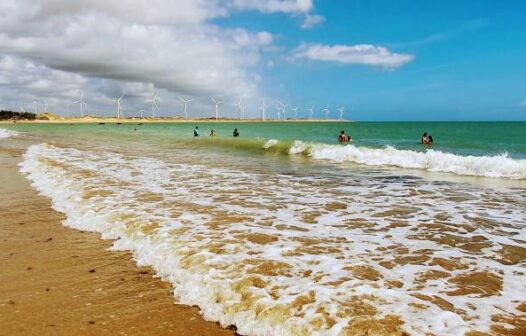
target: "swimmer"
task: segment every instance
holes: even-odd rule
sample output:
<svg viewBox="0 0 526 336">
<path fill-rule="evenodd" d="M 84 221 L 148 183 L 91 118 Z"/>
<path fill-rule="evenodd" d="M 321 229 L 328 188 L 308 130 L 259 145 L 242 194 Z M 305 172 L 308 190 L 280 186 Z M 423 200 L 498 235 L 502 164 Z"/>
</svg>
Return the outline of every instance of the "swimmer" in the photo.
<svg viewBox="0 0 526 336">
<path fill-rule="evenodd" d="M 235 128 L 233 132 L 233 137 L 239 137 L 240 134 L 239 133 L 237 128 Z"/>
<path fill-rule="evenodd" d="M 429 138 L 427 132 L 424 132 L 421 137 L 421 144 L 429 144 Z"/>
<path fill-rule="evenodd" d="M 216 136 L 216 132 L 213 130 L 211 130 L 209 134 L 209 136 L 213 137 Z"/>
<path fill-rule="evenodd" d="M 199 137 L 199 135 L 198 126 L 196 126 L 193 132 L 194 137 Z"/>
<path fill-rule="evenodd" d="M 346 135 L 344 130 L 341 130 L 340 134 L 338 138 L 338 140 L 340 143 L 347 142 L 352 142 L 352 137 L 351 139 L 350 135 Z"/>
</svg>

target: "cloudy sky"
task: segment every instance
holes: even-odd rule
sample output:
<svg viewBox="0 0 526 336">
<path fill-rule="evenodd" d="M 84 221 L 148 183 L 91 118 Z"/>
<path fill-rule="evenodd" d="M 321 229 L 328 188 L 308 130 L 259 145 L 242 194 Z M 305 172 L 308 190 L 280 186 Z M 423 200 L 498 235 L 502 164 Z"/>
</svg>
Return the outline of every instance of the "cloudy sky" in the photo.
<svg viewBox="0 0 526 336">
<path fill-rule="evenodd" d="M 113 99 L 124 94 L 124 115 L 151 114 L 151 108 L 145 100 L 157 92 L 159 96 L 159 116 L 182 115 L 181 98 L 195 99 L 189 106 L 190 114 L 201 117 L 214 116 L 211 96 L 225 102 L 221 107 L 221 115 L 237 116 L 236 102 L 241 98 L 247 106 L 247 116 L 258 117 L 260 105 L 266 103 L 269 115 L 274 115 L 277 101 L 299 107 L 300 116 L 306 116 L 308 107 L 315 105 L 315 114 L 322 117 L 322 108 L 328 103 L 333 117 L 337 115 L 336 108 L 346 106 L 346 118 L 361 120 L 526 120 L 526 28 L 523 15 L 526 11 L 526 3 L 522 1 L 409 1 L 378 0 L 374 1 L 300 0 L 40 0 L 0 0 L 0 108 L 49 110 L 59 114 L 79 115 L 79 105 L 73 103 L 83 92 L 87 105 L 86 114 L 113 115 L 116 109 Z"/>
</svg>

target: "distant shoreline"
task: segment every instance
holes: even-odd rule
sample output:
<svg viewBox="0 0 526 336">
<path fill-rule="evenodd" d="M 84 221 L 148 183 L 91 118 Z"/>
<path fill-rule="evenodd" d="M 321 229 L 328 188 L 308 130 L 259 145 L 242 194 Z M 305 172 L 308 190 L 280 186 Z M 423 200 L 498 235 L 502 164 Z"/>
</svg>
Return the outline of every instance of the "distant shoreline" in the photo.
<svg viewBox="0 0 526 336">
<path fill-rule="evenodd" d="M 79 123 L 124 123 L 128 124 L 133 123 L 208 123 L 222 123 L 229 122 L 247 123 L 270 122 L 303 122 L 307 123 L 314 122 L 353 122 L 350 120 L 328 119 L 289 119 L 285 120 L 269 119 L 264 120 L 258 119 L 219 119 L 217 120 L 212 118 L 208 119 L 201 118 L 197 119 L 173 118 L 124 118 L 100 117 L 72 117 L 66 118 L 43 120 L 36 119 L 34 120 L 0 120 L 0 124 L 56 124 Z"/>
</svg>

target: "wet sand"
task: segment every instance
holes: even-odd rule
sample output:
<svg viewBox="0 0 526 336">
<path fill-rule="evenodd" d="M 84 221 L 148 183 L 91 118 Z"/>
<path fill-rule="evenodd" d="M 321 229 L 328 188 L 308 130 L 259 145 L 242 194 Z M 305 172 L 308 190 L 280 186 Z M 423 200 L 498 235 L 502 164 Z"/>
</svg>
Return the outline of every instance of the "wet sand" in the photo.
<svg viewBox="0 0 526 336">
<path fill-rule="evenodd" d="M 202 319 L 197 308 L 177 305 L 171 291 L 171 285 L 156 278 L 150 268 L 138 268 L 128 252 L 108 252 L 111 242 L 101 240 L 98 234 L 74 230 L 61 226 L 63 215 L 52 210 L 50 201 L 33 190 L 26 179 L 18 173 L 17 163 L 21 160 L 22 150 L 0 146 L 0 263 L 2 267 L 0 273 L 0 335 L 220 335 L 234 335 L 234 331 L 223 329 L 218 325 Z"/>
</svg>

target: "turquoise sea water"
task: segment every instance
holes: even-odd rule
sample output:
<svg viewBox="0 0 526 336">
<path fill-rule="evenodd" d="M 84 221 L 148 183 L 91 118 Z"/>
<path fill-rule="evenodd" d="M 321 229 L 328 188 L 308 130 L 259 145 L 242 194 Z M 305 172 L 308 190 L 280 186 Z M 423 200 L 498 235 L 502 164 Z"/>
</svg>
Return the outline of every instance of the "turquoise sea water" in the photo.
<svg viewBox="0 0 526 336">
<path fill-rule="evenodd" d="M 172 136 L 176 140 L 192 139 L 192 132 L 195 125 L 199 126 L 202 137 L 206 137 L 211 129 L 215 130 L 220 138 L 231 138 L 233 129 L 238 128 L 241 134 L 240 141 L 244 139 L 274 139 L 288 141 L 298 140 L 316 143 L 335 144 L 340 130 L 344 130 L 353 137 L 353 145 L 376 148 L 391 146 L 400 149 L 423 151 L 431 147 L 420 146 L 420 136 L 424 131 L 434 136 L 435 143 L 433 149 L 456 154 L 477 156 L 507 154 L 511 157 L 521 159 L 526 158 L 526 122 L 362 122 L 327 122 L 321 123 L 287 122 L 233 123 L 148 123 L 140 125 L 134 123 L 118 125 L 109 123 L 105 125 L 91 124 L 54 124 L 8 125 L 4 127 L 22 131 L 60 133 L 99 135 L 127 134 L 136 129 L 138 133 L 156 136 Z"/>
</svg>

